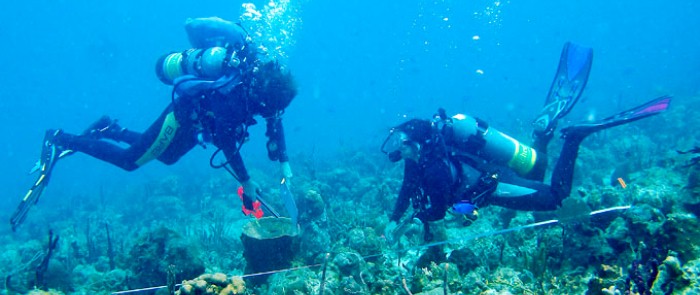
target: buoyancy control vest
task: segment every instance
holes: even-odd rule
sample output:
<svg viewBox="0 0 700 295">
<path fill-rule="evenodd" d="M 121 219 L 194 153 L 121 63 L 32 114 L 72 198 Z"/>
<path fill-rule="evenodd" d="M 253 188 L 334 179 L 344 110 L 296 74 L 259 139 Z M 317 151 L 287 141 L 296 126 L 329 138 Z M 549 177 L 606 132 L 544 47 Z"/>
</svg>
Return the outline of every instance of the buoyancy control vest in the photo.
<svg viewBox="0 0 700 295">
<path fill-rule="evenodd" d="M 485 203 L 491 194 L 497 194 L 501 186 L 501 176 L 504 172 L 509 175 L 513 173 L 524 177 L 535 168 L 538 158 L 537 151 L 492 127 L 483 120 L 462 114 L 458 114 L 448 118 L 444 115 L 444 111 L 440 110 L 441 115 L 434 118 L 433 126 L 437 128 L 448 151 L 451 166 L 453 189 L 453 210 L 468 216 Z M 507 172 L 503 169 L 508 169 L 513 172 Z"/>
</svg>

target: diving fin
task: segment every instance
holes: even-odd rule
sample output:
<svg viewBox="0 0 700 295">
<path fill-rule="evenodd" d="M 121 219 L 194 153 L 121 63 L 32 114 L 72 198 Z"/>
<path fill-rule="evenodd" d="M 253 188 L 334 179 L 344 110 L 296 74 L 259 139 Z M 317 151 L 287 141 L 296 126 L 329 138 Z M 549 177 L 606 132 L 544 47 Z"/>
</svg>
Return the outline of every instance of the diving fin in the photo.
<svg viewBox="0 0 700 295">
<path fill-rule="evenodd" d="M 562 138 L 569 138 L 575 136 L 582 138 L 594 132 L 601 130 L 635 121 L 651 116 L 659 114 L 668 109 L 672 96 L 662 96 L 637 107 L 622 112 L 598 121 L 579 124 L 562 129 Z"/>
<path fill-rule="evenodd" d="M 54 167 L 58 159 L 72 154 L 73 150 L 63 150 L 54 144 L 53 138 L 62 132 L 61 130 L 48 130 L 45 136 L 40 157 L 36 165 L 29 173 L 40 172 L 38 178 L 23 198 L 21 202 L 11 217 L 10 221 L 13 232 L 23 222 L 32 206 L 38 202 L 39 198 L 48 184 Z"/>
<path fill-rule="evenodd" d="M 582 92 L 586 85 L 592 64 L 593 54 L 593 49 L 566 42 L 562 51 L 557 71 L 551 86 L 544 106 L 540 114 L 533 123 L 535 133 L 550 135 L 555 129 L 557 120 L 569 113 L 580 97 Z"/>
</svg>

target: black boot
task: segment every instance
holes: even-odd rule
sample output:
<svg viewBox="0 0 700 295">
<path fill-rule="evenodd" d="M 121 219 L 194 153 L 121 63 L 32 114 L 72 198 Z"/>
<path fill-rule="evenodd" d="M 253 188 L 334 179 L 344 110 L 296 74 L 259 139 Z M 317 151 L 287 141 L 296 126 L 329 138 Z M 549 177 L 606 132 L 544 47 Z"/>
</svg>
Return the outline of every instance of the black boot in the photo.
<svg viewBox="0 0 700 295">
<path fill-rule="evenodd" d="M 42 149 L 40 157 L 35 166 L 30 172 L 32 173 L 39 170 L 44 171 L 52 168 L 56 161 L 60 158 L 71 154 L 73 151 L 62 146 L 59 138 L 63 132 L 62 130 L 58 129 L 56 130 L 47 130 L 42 144 Z"/>
</svg>

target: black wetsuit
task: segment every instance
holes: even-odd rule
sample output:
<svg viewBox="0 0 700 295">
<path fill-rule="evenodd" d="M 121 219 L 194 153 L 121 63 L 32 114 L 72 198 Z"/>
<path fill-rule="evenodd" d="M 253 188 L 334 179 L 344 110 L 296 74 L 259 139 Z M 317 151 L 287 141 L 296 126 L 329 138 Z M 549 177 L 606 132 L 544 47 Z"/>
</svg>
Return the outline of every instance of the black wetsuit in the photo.
<svg viewBox="0 0 700 295">
<path fill-rule="evenodd" d="M 404 178 L 393 213 L 390 217 L 390 220 L 398 222 L 411 203 L 416 213 L 416 217 L 423 221 L 433 221 L 443 219 L 449 206 L 451 206 L 453 179 L 450 165 L 442 154 L 436 151 L 429 153 L 422 153 L 418 162 L 410 159 L 406 159 L 404 165 Z"/>
<path fill-rule="evenodd" d="M 550 139 L 536 141 L 534 145 L 543 162 L 537 164 L 532 171 L 523 177 L 519 176 L 511 169 L 507 167 L 488 164 L 471 155 L 458 156 L 446 152 L 444 147 L 450 145 L 436 142 L 423 145 L 418 162 L 406 158 L 402 186 L 390 220 L 398 222 L 411 203 L 416 211 L 416 217 L 425 222 L 443 219 L 451 205 L 462 200 L 472 202 L 479 206 L 494 205 L 520 210 L 536 211 L 553 210 L 560 206 L 563 199 L 569 195 L 572 188 L 573 172 L 581 139 L 574 137 L 566 138 L 552 177 L 551 185 L 542 183 L 546 166 L 546 145 Z M 483 179 L 496 180 L 486 184 Z M 472 200 L 476 196 L 480 196 L 478 200 Z"/>
<path fill-rule="evenodd" d="M 173 164 L 194 147 L 200 143 L 199 135 L 209 138 L 216 147 L 221 148 L 240 182 L 250 178 L 239 153 L 239 147 L 247 136 L 247 127 L 256 123 L 254 116 L 261 115 L 267 120 L 268 154 L 271 160 L 288 161 L 280 110 L 266 110 L 263 105 L 247 96 L 249 92 L 244 85 L 239 85 L 225 95 L 214 90 L 197 97 L 179 97 L 165 109 L 158 119 L 144 132 L 140 133 L 124 129 L 105 132 L 99 136 L 89 135 L 74 135 L 60 132 L 54 139 L 54 143 L 62 148 L 84 153 L 130 171 L 134 170 L 152 159 L 156 159 L 168 165 Z M 102 138 L 125 142 L 130 146 L 125 148 Z"/>
</svg>

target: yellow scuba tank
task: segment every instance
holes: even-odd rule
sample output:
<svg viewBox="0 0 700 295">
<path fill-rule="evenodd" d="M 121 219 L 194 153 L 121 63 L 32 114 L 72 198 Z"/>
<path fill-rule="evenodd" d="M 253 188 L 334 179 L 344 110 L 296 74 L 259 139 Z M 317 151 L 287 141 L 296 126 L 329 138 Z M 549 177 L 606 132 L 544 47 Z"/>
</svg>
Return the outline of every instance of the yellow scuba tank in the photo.
<svg viewBox="0 0 700 295">
<path fill-rule="evenodd" d="M 488 125 L 485 121 L 472 117 L 461 114 L 457 114 L 448 121 L 445 127 L 448 128 L 446 135 L 449 145 L 460 151 L 480 157 L 492 163 L 508 166 L 521 175 L 529 173 L 535 166 L 537 159 L 537 152 L 532 148 L 524 144 Z"/>
</svg>

